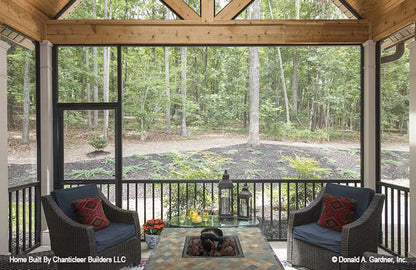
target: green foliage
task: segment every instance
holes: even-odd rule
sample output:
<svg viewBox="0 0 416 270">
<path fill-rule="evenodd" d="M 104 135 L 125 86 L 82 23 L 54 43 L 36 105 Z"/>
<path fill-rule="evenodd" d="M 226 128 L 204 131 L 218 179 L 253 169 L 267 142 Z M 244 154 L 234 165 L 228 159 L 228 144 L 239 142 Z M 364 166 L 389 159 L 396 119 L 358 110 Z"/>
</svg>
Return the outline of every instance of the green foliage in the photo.
<svg viewBox="0 0 416 270">
<path fill-rule="evenodd" d="M 391 157 L 398 158 L 399 158 L 399 155 L 396 153 L 392 151 L 388 150 L 381 150 L 381 154 L 387 155 Z"/>
<path fill-rule="evenodd" d="M 130 172 L 134 172 L 144 170 L 145 168 L 138 165 L 131 165 L 129 166 L 124 166 L 123 169 L 123 177 L 127 177 L 127 176 Z"/>
<path fill-rule="evenodd" d="M 295 155 L 295 157 L 284 156 L 283 158 L 289 162 L 289 167 L 290 167 L 296 170 L 297 174 L 295 178 L 296 179 L 321 179 L 322 175 L 326 175 L 330 172 L 326 169 L 318 167 L 320 166 L 320 162 L 313 158 L 309 158 L 301 157 Z"/>
<path fill-rule="evenodd" d="M 264 173 L 264 170 L 256 169 L 248 169 L 250 170 L 246 170 L 245 173 L 246 176 L 249 180 L 253 175 L 256 178 L 263 178 L 262 173 Z"/>
<path fill-rule="evenodd" d="M 387 164 L 394 165 L 396 166 L 400 164 L 399 162 L 394 160 L 388 159 L 381 159 L 381 164 Z"/>
<path fill-rule="evenodd" d="M 327 157 L 323 157 L 319 159 L 322 161 L 324 161 L 331 164 L 337 164 L 337 161 L 331 158 Z"/>
<path fill-rule="evenodd" d="M 237 149 L 230 149 L 232 150 L 228 150 L 228 151 L 224 153 L 227 155 L 233 155 L 239 152 L 238 151 Z"/>
<path fill-rule="evenodd" d="M 74 170 L 69 173 L 69 176 L 73 179 L 82 179 L 89 180 L 93 178 L 98 175 L 104 175 L 111 176 L 113 173 L 113 171 L 102 169 L 104 168 L 93 168 L 95 169 L 87 170 Z"/>
<path fill-rule="evenodd" d="M 115 159 L 110 157 L 108 157 L 105 159 L 105 163 L 108 164 L 115 164 Z"/>
<path fill-rule="evenodd" d="M 89 144 L 97 151 L 100 151 L 104 149 L 109 143 L 108 138 L 102 135 L 98 134 L 94 134 L 90 136 L 88 143 Z"/>
<path fill-rule="evenodd" d="M 343 168 L 339 169 L 339 172 L 342 177 L 342 178 L 349 179 L 358 179 L 360 178 L 360 174 L 355 171 L 350 170 L 346 169 L 341 169 Z"/>
<path fill-rule="evenodd" d="M 258 165 L 258 164 L 255 160 L 249 159 L 243 159 L 243 161 L 248 163 L 252 165 Z"/>
<path fill-rule="evenodd" d="M 138 160 L 147 160 L 150 158 L 147 156 L 134 154 L 132 157 Z"/>
</svg>

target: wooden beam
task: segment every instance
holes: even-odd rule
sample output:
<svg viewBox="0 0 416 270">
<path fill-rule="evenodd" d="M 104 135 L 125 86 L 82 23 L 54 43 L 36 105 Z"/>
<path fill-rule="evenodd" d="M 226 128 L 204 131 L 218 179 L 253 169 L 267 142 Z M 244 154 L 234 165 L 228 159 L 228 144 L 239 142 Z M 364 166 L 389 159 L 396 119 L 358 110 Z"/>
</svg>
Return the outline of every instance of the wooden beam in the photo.
<svg viewBox="0 0 416 270">
<path fill-rule="evenodd" d="M 179 17 L 184 20 L 200 20 L 201 18 L 194 10 L 183 1 L 181 0 L 160 0 Z"/>
<path fill-rule="evenodd" d="M 13 0 L 0 0 L 0 22 L 7 25 L 12 28 L 33 39 L 39 41 L 43 39 L 46 31 L 45 27 L 45 23 L 49 18 L 37 9 L 32 9 L 28 6 L 24 6 L 20 4 Z"/>
<path fill-rule="evenodd" d="M 229 4 L 220 11 L 215 18 L 217 20 L 231 20 L 238 16 L 249 4 L 253 2 L 253 0 L 232 0 Z"/>
<path fill-rule="evenodd" d="M 212 22 L 214 21 L 215 13 L 215 4 L 214 0 L 202 0 L 200 1 L 201 5 L 201 16 L 203 21 L 206 22 Z"/>
<path fill-rule="evenodd" d="M 95 44 L 110 45 L 122 44 L 141 45 L 291 45 L 326 44 L 360 44 L 369 39 L 369 23 L 365 20 L 320 20 L 316 21 L 308 20 L 247 20 L 217 21 L 213 23 L 207 23 L 200 21 L 151 21 L 129 20 L 55 20 L 47 22 L 47 39 L 55 44 L 87 44 L 91 45 Z"/>
<path fill-rule="evenodd" d="M 416 0 L 407 0 L 387 11 L 386 13 L 380 14 L 371 21 L 372 29 L 372 34 L 373 40 L 378 41 L 390 35 L 412 23 L 416 21 Z"/>
</svg>

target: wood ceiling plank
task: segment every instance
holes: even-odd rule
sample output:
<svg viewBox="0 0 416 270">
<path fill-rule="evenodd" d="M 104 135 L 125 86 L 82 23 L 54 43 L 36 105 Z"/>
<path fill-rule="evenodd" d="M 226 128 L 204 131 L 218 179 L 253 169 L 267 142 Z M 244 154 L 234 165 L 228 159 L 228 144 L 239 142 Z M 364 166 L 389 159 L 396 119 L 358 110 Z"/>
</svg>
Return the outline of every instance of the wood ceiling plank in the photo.
<svg viewBox="0 0 416 270">
<path fill-rule="evenodd" d="M 200 21 L 134 21 L 130 20 L 126 21 L 121 20 L 113 21 L 104 20 L 96 21 L 89 20 L 75 21 L 65 20 L 67 21 L 48 21 L 47 26 L 47 37 L 53 44 L 99 44 L 114 45 L 118 44 L 143 45 L 298 45 L 321 44 L 360 44 L 369 39 L 369 23 L 365 20 L 331 20 L 313 21 L 304 20 L 300 21 L 294 20 L 217 21 L 213 23 L 208 23 Z"/>
<path fill-rule="evenodd" d="M 407 0 L 389 10 L 385 13 L 381 14 L 370 22 L 372 22 L 372 34 L 373 40 L 378 41 L 392 34 L 416 21 L 416 0 Z"/>
<path fill-rule="evenodd" d="M 178 16 L 184 20 L 200 20 L 201 18 L 194 10 L 183 1 L 181 0 L 160 0 Z"/>
<path fill-rule="evenodd" d="M 45 23 L 48 19 L 48 17 L 37 9 L 31 8 L 27 5 L 22 6 L 20 3 L 13 0 L 0 0 L 0 22 L 5 24 L 14 29 L 35 40 L 39 41 L 43 39 L 46 32 Z"/>
<path fill-rule="evenodd" d="M 249 4 L 253 2 L 253 0 L 234 0 L 231 2 L 219 12 L 215 18 L 217 20 L 231 20 L 238 16 Z"/>
</svg>

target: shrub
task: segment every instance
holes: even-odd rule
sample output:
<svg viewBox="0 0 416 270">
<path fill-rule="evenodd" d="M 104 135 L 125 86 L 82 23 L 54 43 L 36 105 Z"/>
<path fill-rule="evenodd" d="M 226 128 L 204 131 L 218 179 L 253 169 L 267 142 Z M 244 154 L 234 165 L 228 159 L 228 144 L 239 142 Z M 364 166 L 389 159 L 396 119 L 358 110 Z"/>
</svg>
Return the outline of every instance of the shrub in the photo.
<svg viewBox="0 0 416 270">
<path fill-rule="evenodd" d="M 88 143 L 89 144 L 97 151 L 100 151 L 104 149 L 109 143 L 108 138 L 102 135 L 98 134 L 94 134 L 90 136 Z"/>
</svg>

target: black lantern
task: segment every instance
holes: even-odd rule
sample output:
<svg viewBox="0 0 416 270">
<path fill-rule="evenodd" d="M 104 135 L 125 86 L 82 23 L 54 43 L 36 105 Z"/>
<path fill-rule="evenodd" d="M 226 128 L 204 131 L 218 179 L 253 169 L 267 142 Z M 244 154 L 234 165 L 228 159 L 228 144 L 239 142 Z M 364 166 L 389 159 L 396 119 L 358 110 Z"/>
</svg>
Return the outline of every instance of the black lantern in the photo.
<svg viewBox="0 0 416 270">
<path fill-rule="evenodd" d="M 247 183 L 246 182 L 242 189 L 242 191 L 238 194 L 237 199 L 237 215 L 238 219 L 245 220 L 250 220 L 251 218 L 251 200 L 252 194 L 248 189 Z"/>
<path fill-rule="evenodd" d="M 219 218 L 232 218 L 233 216 L 233 184 L 229 177 L 229 176 L 226 170 L 222 178 L 219 183 Z"/>
</svg>

